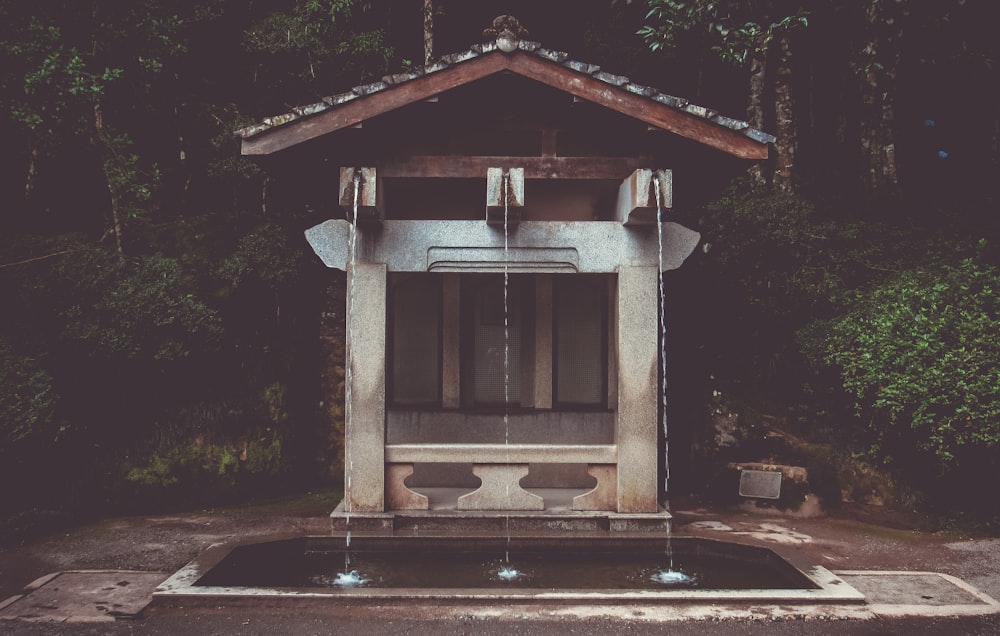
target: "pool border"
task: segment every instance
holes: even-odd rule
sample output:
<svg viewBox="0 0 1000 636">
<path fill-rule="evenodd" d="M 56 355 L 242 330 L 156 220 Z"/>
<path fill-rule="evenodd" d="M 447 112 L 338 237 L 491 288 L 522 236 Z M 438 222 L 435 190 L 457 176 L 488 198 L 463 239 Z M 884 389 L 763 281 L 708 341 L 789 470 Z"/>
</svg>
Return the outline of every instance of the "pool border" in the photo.
<svg viewBox="0 0 1000 636">
<path fill-rule="evenodd" d="M 811 604 L 816 605 L 865 603 L 865 596 L 832 571 L 820 566 L 798 566 L 772 550 L 773 555 L 791 566 L 817 587 L 810 589 L 753 589 L 737 590 L 721 589 L 619 590 L 580 590 L 465 588 L 353 588 L 224 587 L 196 585 L 197 581 L 229 554 L 236 547 L 290 539 L 314 539 L 328 541 L 331 537 L 309 537 L 283 535 L 275 537 L 260 537 L 247 541 L 214 544 L 159 585 L 153 593 L 153 605 L 195 605 L 223 603 L 230 605 L 242 603 L 257 605 L 316 600 L 349 604 L 403 603 L 408 602 L 461 604 L 498 601 L 523 603 L 596 604 L 722 603 L 727 604 L 751 603 Z M 722 544 L 735 542 L 708 540 Z"/>
</svg>

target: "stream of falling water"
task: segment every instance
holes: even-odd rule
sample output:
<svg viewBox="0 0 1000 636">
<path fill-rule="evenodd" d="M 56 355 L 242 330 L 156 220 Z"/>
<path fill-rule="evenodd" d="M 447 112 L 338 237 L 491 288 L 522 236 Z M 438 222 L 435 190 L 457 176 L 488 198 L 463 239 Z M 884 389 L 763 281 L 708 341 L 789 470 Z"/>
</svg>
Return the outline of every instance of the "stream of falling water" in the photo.
<svg viewBox="0 0 1000 636">
<path fill-rule="evenodd" d="M 345 587 L 353 587 L 365 583 L 366 579 L 351 567 L 351 558 L 350 553 L 351 541 L 350 518 L 351 510 L 350 495 L 352 491 L 351 484 L 353 469 L 353 456 L 350 443 L 346 443 L 350 436 L 350 429 L 352 421 L 353 348 L 353 316 L 355 293 L 354 283 L 357 258 L 357 228 L 359 208 L 360 175 L 356 172 L 353 178 L 353 199 L 352 216 L 349 232 L 349 259 L 346 322 L 348 344 L 345 374 L 345 497 L 344 501 L 346 533 L 345 542 L 345 561 L 344 572 L 337 574 L 333 584 Z"/>
<path fill-rule="evenodd" d="M 658 246 L 658 289 L 660 340 L 661 379 L 660 392 L 662 401 L 661 406 L 661 413 L 663 432 L 664 472 L 664 506 L 668 516 L 666 523 L 666 557 L 668 568 L 654 573 L 652 579 L 657 582 L 667 585 L 690 582 L 688 575 L 674 569 L 674 557 L 671 538 L 672 532 L 668 497 L 669 489 L 669 451 L 666 390 L 667 384 L 666 339 L 664 272 L 663 268 L 664 248 L 661 196 L 661 186 L 659 178 L 654 174 L 653 183 L 657 209 L 656 217 Z"/>
<path fill-rule="evenodd" d="M 504 355 L 503 359 L 504 383 L 504 411 L 503 416 L 504 424 L 506 464 L 510 465 L 509 445 L 510 441 L 509 436 L 510 353 L 509 296 L 509 208 L 508 197 L 509 175 L 503 175 L 501 179 L 501 186 L 503 191 L 504 213 L 503 227 L 504 235 L 503 260 L 503 301 L 504 323 Z M 520 573 L 510 565 L 510 516 L 508 511 L 505 515 L 505 524 L 506 538 L 504 563 L 497 574 L 502 580 L 512 580 L 519 577 Z M 511 501 L 510 484 L 506 483 L 506 491 L 507 507 L 509 511 Z"/>
<path fill-rule="evenodd" d="M 509 200 L 508 196 L 509 180 L 509 175 L 505 174 L 501 176 L 501 186 L 503 193 L 504 212 L 503 227 L 504 238 L 503 257 L 503 302 L 504 324 L 504 349 L 503 366 L 504 388 L 504 410 L 503 415 L 505 442 L 504 440 L 506 465 L 510 465 L 509 407 L 510 385 L 510 318 L 509 295 Z M 506 483 L 506 506 L 508 510 L 505 514 L 505 527 L 506 539 L 504 560 L 496 574 L 501 580 L 512 581 L 522 577 L 522 573 L 510 564 L 510 545 L 511 539 L 509 510 L 511 506 L 510 484 Z"/>
</svg>

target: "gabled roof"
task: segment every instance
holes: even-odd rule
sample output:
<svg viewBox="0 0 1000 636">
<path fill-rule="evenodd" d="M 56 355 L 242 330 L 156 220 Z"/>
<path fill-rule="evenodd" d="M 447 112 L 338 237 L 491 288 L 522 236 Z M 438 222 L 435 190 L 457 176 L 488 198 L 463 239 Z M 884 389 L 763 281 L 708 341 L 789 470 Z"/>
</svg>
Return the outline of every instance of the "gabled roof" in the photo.
<svg viewBox="0 0 1000 636">
<path fill-rule="evenodd" d="M 503 51 L 496 41 L 477 45 L 466 51 L 445 56 L 431 65 L 408 72 L 383 77 L 381 81 L 355 87 L 351 91 L 327 97 L 316 103 L 294 108 L 289 112 L 265 119 L 255 125 L 238 130 L 244 155 L 267 155 L 333 132 L 354 126 L 368 119 L 499 73 L 513 73 L 555 88 L 580 99 L 600 105 L 650 125 L 685 137 L 741 158 L 762 159 L 768 156 L 768 144 L 776 140 L 773 136 L 753 128 L 746 122 L 721 115 L 710 109 L 633 82 L 627 77 L 604 72 L 599 66 L 570 59 L 567 53 L 546 49 L 536 42 L 519 40 L 505 43 Z"/>
</svg>

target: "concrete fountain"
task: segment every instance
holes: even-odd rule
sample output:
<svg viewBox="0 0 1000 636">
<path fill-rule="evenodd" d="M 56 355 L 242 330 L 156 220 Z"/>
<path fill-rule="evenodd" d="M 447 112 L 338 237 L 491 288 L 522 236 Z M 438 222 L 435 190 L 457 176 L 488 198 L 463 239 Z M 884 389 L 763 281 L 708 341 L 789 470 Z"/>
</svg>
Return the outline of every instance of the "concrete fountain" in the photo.
<svg viewBox="0 0 1000 636">
<path fill-rule="evenodd" d="M 390 76 L 241 130 L 244 154 L 287 157 L 306 181 L 335 184 L 340 211 L 306 231 L 307 242 L 326 266 L 346 273 L 345 497 L 331 516 L 331 535 L 213 549 L 161 586 L 161 598 L 241 594 L 350 599 L 422 598 L 617 599 L 673 600 L 724 596 L 777 601 L 858 602 L 861 596 L 824 568 L 796 569 L 765 549 L 671 537 L 666 495 L 665 310 L 664 273 L 679 267 L 698 245 L 699 234 L 671 220 L 675 165 L 684 175 L 704 165 L 704 148 L 748 160 L 766 158 L 772 137 L 745 124 L 531 42 L 513 17 L 500 16 L 479 45 L 408 73 Z M 711 582 L 720 573 L 748 568 L 779 581 Z M 471 573 L 450 568 L 466 561 Z M 444 569 L 444 579 L 423 574 Z M 579 566 L 601 574 L 581 576 Z"/>
</svg>

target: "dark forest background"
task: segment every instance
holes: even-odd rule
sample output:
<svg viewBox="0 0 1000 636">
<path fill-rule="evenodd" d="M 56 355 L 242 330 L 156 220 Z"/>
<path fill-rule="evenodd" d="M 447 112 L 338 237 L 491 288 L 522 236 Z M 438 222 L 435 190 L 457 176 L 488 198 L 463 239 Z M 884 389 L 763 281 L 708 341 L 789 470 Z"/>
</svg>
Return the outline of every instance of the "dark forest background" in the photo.
<svg viewBox="0 0 1000 636">
<path fill-rule="evenodd" d="M 830 505 L 871 473 L 893 484 L 895 501 L 939 514 L 997 520 L 1000 503 L 977 486 L 1000 470 L 1000 278 L 997 247 L 1000 162 L 1000 88 L 992 0 L 604 1 L 318 0 L 0 0 L 0 304 L 0 481 L 7 486 L 0 507 L 0 534 L 20 533 L 103 512 L 199 505 L 333 486 L 340 482 L 337 387 L 321 386 L 320 377 L 335 377 L 316 347 L 328 288 L 339 280 L 312 256 L 301 231 L 325 219 L 273 170 L 240 156 L 235 129 L 424 61 L 424 11 L 433 11 L 433 56 L 468 49 L 497 14 L 513 13 L 542 45 L 736 117 L 777 136 L 770 161 L 753 168 L 720 158 L 719 171 L 677 186 L 675 218 L 703 234 L 703 246 L 683 269 L 670 274 L 669 340 L 672 491 L 704 493 L 725 453 L 717 443 L 720 431 L 748 442 L 777 432 L 829 474 Z"/>
</svg>

